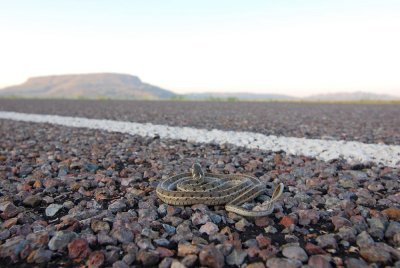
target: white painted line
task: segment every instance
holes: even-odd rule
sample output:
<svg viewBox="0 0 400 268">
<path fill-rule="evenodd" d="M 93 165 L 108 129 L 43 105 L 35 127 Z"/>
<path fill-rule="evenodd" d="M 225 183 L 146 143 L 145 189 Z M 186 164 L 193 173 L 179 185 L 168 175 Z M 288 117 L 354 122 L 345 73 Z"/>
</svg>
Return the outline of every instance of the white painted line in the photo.
<svg viewBox="0 0 400 268">
<path fill-rule="evenodd" d="M 392 145 L 368 144 L 352 141 L 337 141 L 314 139 L 287 137 L 268 136 L 258 133 L 199 129 L 188 127 L 176 127 L 165 125 L 157 125 L 149 123 L 137 123 L 118 121 L 93 119 L 52 115 L 31 114 L 0 111 L 0 119 L 6 119 L 29 122 L 42 123 L 47 123 L 71 127 L 75 127 L 96 129 L 114 132 L 127 133 L 132 135 L 149 136 L 159 136 L 163 138 L 182 140 L 201 143 L 215 143 L 220 144 L 229 143 L 238 146 L 249 148 L 257 148 L 263 150 L 280 151 L 284 151 L 290 154 L 307 156 L 326 161 L 342 158 L 352 163 L 362 163 L 371 162 L 392 167 L 400 167 L 400 146 Z"/>
</svg>

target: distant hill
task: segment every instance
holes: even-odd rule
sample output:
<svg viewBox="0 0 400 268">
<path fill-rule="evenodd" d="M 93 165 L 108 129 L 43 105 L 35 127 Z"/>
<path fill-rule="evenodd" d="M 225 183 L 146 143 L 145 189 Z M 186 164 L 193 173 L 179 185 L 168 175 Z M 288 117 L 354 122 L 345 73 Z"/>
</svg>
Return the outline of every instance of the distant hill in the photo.
<svg viewBox="0 0 400 268">
<path fill-rule="evenodd" d="M 191 100 L 196 100 L 219 99 L 229 99 L 229 98 L 241 100 L 295 100 L 296 98 L 291 96 L 278 94 L 267 94 L 247 93 L 243 92 L 233 93 L 213 93 L 210 92 L 206 93 L 193 93 L 181 95 L 185 98 Z"/>
<path fill-rule="evenodd" d="M 382 94 L 377 94 L 359 91 L 355 92 L 345 93 L 338 93 L 322 94 L 314 95 L 304 98 L 306 100 L 313 100 L 318 101 L 316 100 L 325 101 L 349 101 L 370 100 L 399 100 L 400 98 L 400 97 Z"/>
<path fill-rule="evenodd" d="M 110 99 L 147 99 L 151 100 L 164 99 L 191 100 L 238 100 L 251 101 L 255 100 L 290 101 L 341 101 L 380 100 L 387 101 L 400 99 L 400 97 L 363 92 L 337 93 L 314 95 L 303 98 L 297 98 L 289 95 L 277 94 L 237 92 L 213 92 L 181 94 L 176 94 L 168 90 L 142 82 L 137 76 L 125 74 L 109 73 L 95 73 L 89 74 L 55 75 L 29 78 L 24 84 L 8 87 L 0 90 L 0 96 L 7 97 L 7 96 L 33 98 L 76 98 L 99 99 L 103 98 Z"/>
<path fill-rule="evenodd" d="M 102 98 L 133 99 L 164 99 L 174 97 L 176 94 L 170 91 L 142 82 L 138 77 L 126 74 L 106 73 L 97 73 L 93 74 L 58 75 L 29 78 L 24 84 L 8 87 L 0 91 L 0 96 L 11 96 L 37 98 L 91 98 L 89 99 Z"/>
</svg>

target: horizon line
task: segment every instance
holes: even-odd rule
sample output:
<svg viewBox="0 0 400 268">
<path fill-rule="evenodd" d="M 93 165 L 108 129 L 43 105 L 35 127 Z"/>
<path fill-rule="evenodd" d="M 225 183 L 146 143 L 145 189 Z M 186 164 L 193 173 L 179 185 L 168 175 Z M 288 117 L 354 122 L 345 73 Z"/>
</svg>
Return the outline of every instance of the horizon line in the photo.
<svg viewBox="0 0 400 268">
<path fill-rule="evenodd" d="M 374 92 L 368 89 L 364 90 L 358 88 L 353 90 L 349 89 L 348 91 L 341 89 L 330 89 L 324 92 L 317 93 L 301 94 L 298 95 L 284 92 L 284 89 L 271 89 L 266 92 L 261 92 L 255 89 L 242 89 L 238 90 L 232 89 L 212 89 L 200 90 L 196 89 L 183 92 L 182 93 L 182 89 L 171 89 L 168 87 L 160 86 L 156 85 L 151 82 L 146 82 L 141 79 L 139 75 L 135 75 L 127 72 L 99 71 L 101 72 L 85 72 L 77 73 L 73 72 L 69 73 L 59 73 L 44 75 L 39 75 L 29 76 L 23 80 L 23 82 L 5 85 L 0 85 L 0 91 L 4 90 L 10 87 L 21 85 L 27 82 L 33 78 L 41 78 L 59 76 L 87 75 L 102 75 L 106 74 L 117 75 L 123 75 L 130 76 L 138 78 L 141 82 L 149 84 L 174 93 L 178 95 L 201 94 L 238 94 L 261 95 L 280 95 L 294 98 L 299 99 L 312 97 L 317 96 L 328 96 L 334 94 L 343 94 L 348 95 L 356 93 L 363 93 L 386 96 L 399 98 L 400 100 L 400 87 L 398 90 L 399 92 L 387 93 L 380 93 Z M 284 93 L 281 93 L 273 93 L 278 90 Z"/>
</svg>

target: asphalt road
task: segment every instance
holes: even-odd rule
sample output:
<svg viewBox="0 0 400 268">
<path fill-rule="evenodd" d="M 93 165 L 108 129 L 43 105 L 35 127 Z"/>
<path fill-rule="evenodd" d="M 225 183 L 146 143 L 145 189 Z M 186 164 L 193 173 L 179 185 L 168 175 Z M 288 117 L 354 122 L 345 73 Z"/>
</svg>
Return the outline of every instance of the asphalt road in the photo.
<svg viewBox="0 0 400 268">
<path fill-rule="evenodd" d="M 257 132 L 268 135 L 360 141 L 366 143 L 400 144 L 400 105 L 323 104 L 283 103 L 271 103 L 261 102 L 257 103 L 239 102 L 235 103 L 223 102 L 186 102 L 156 101 L 109 101 L 69 100 L 20 100 L 0 99 L 0 110 L 33 113 L 63 115 L 137 122 L 143 123 L 147 122 L 177 126 L 187 126 L 210 129 L 233 130 Z"/>
</svg>

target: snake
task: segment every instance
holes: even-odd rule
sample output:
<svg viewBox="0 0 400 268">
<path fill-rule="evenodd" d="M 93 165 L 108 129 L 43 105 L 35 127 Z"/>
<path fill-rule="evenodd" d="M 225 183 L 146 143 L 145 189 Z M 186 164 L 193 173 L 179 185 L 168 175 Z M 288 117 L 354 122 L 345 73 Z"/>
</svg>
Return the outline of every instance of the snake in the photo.
<svg viewBox="0 0 400 268">
<path fill-rule="evenodd" d="M 241 205 L 254 199 L 260 195 L 265 193 L 267 189 L 266 184 L 259 179 L 251 176 L 238 174 L 219 174 L 205 173 L 202 169 L 200 164 L 194 163 L 191 168 L 191 172 L 183 173 L 172 176 L 162 181 L 157 185 L 156 192 L 157 196 L 165 203 L 171 205 L 181 205 L 179 206 L 200 204 L 209 205 L 225 205 L 225 210 L 246 217 L 257 217 L 266 216 L 272 213 L 274 209 L 274 204 L 278 198 L 282 195 L 284 188 L 283 183 L 279 183 L 275 188 L 269 202 L 264 202 L 263 207 L 256 207 L 252 210 L 245 209 Z"/>
</svg>

